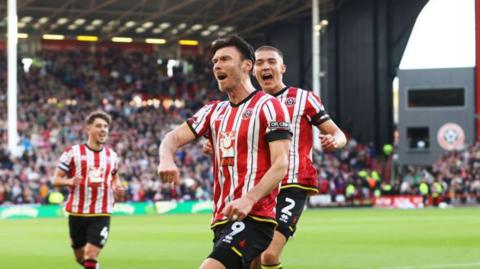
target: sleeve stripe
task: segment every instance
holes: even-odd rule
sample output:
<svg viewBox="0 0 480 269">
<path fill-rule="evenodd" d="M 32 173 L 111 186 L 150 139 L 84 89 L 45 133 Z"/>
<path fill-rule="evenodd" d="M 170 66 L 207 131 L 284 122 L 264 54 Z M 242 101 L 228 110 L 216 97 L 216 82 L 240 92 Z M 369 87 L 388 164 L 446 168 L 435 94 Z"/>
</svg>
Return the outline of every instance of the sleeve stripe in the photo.
<svg viewBox="0 0 480 269">
<path fill-rule="evenodd" d="M 62 167 L 64 166 L 59 165 L 58 168 L 63 171 L 67 173 L 70 172 L 70 169 L 66 168 Z"/>
<path fill-rule="evenodd" d="M 207 107 L 206 106 L 203 112 L 202 110 L 202 115 L 199 121 L 199 124 L 196 126 L 199 127 L 200 125 L 200 123 L 204 123 L 204 121 L 205 117 L 209 114 L 210 108 L 211 110 L 212 105 L 211 105 Z M 200 128 L 201 129 L 204 127 Z"/>
<path fill-rule="evenodd" d="M 64 162 L 60 162 L 60 165 L 63 165 L 68 168 L 69 166 L 69 164 Z"/>
<path fill-rule="evenodd" d="M 320 101 L 313 97 L 309 94 L 308 98 L 309 102 L 314 108 L 317 111 L 323 111 L 324 109 L 324 107 Z"/>
<path fill-rule="evenodd" d="M 329 115 L 324 111 L 322 111 L 320 112 L 311 118 L 311 123 L 314 125 L 318 125 L 330 119 Z"/>
<path fill-rule="evenodd" d="M 264 107 L 266 112 L 268 112 L 268 115 L 265 116 L 268 116 L 267 121 L 270 121 L 274 119 L 274 115 L 272 111 L 272 108 L 270 107 L 271 103 L 267 101 L 268 102 L 266 102 Z"/>
<path fill-rule="evenodd" d="M 206 105 L 203 107 L 196 113 L 186 121 L 196 138 L 197 138 L 206 131 L 209 127 L 209 119 L 212 112 L 216 107 L 218 103 L 213 103 L 215 104 L 210 104 Z"/>
<path fill-rule="evenodd" d="M 60 166 L 61 166 L 65 168 L 65 169 L 69 169 L 70 167 L 70 165 L 68 165 L 62 162 L 61 162 L 57 165 Z"/>
<path fill-rule="evenodd" d="M 191 121 L 186 121 L 187 126 L 188 126 L 191 131 L 195 136 L 195 138 L 198 138 L 199 137 L 198 134 L 190 122 Z"/>
<path fill-rule="evenodd" d="M 320 125 L 329 120 L 330 120 L 330 117 L 328 115 L 324 115 L 326 116 L 321 117 L 317 124 L 318 125 Z"/>
</svg>

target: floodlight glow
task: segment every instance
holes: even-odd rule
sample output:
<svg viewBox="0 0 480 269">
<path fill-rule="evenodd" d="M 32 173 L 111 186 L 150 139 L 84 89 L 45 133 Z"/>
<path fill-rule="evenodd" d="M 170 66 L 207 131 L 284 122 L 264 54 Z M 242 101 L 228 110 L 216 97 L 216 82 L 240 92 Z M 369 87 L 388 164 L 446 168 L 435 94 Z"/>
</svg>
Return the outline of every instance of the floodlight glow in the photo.
<svg viewBox="0 0 480 269">
<path fill-rule="evenodd" d="M 79 41 L 89 42 L 93 42 L 98 41 L 98 37 L 96 36 L 94 36 L 80 35 L 75 38 Z"/>
<path fill-rule="evenodd" d="M 42 35 L 42 38 L 46 40 L 63 40 L 65 38 L 64 35 L 49 34 L 46 34 Z"/>
<path fill-rule="evenodd" d="M 164 39 L 148 38 L 144 40 L 146 41 L 144 42 L 151 44 L 166 44 L 166 40 Z"/>
<path fill-rule="evenodd" d="M 112 37 L 112 42 L 125 43 L 130 43 L 134 40 L 132 38 L 128 37 Z"/>
<path fill-rule="evenodd" d="M 196 46 L 200 43 L 196 40 L 179 40 L 179 45 L 188 46 Z"/>
</svg>

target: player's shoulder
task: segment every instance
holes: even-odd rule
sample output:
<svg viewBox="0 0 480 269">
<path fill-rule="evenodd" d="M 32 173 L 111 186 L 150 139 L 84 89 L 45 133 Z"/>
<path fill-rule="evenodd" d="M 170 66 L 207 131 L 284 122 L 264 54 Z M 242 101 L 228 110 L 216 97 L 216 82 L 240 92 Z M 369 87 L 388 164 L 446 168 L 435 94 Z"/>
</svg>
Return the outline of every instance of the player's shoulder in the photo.
<svg viewBox="0 0 480 269">
<path fill-rule="evenodd" d="M 221 107 L 229 105 L 231 103 L 227 100 L 217 100 L 215 104 L 216 107 Z"/>
<path fill-rule="evenodd" d="M 105 151 L 111 156 L 117 157 L 118 155 L 113 148 L 109 147 L 105 147 Z"/>
<path fill-rule="evenodd" d="M 263 92 L 259 92 L 259 99 L 262 103 L 263 101 L 263 105 L 267 104 L 271 104 L 271 103 L 275 104 L 279 104 L 282 102 L 279 99 L 274 96 L 271 95 Z"/>
<path fill-rule="evenodd" d="M 295 92 L 300 92 L 306 94 L 313 94 L 313 92 L 311 90 L 305 89 L 298 87 L 291 86 L 290 88 L 289 86 L 289 90 Z"/>
<path fill-rule="evenodd" d="M 303 91 L 305 90 L 299 87 L 293 86 L 289 86 L 288 89 L 288 91 L 293 91 L 295 92 L 299 91 Z"/>
<path fill-rule="evenodd" d="M 214 106 L 221 102 L 220 100 L 211 100 L 204 105 L 206 106 Z"/>
<path fill-rule="evenodd" d="M 211 100 L 203 106 L 203 108 L 205 111 L 209 111 L 217 109 L 220 107 L 224 106 L 228 104 L 228 101 L 220 100 Z"/>
<path fill-rule="evenodd" d="M 295 98 L 299 96 L 309 96 L 313 94 L 314 93 L 310 90 L 309 90 L 294 86 L 288 86 L 283 90 L 280 93 L 288 98 Z"/>
<path fill-rule="evenodd" d="M 80 147 L 80 144 L 75 144 L 73 145 L 67 145 L 64 150 L 65 154 L 66 153 L 72 152 L 76 150 Z"/>
<path fill-rule="evenodd" d="M 295 88 L 298 89 L 296 90 L 302 92 L 302 93 L 307 95 L 309 99 L 307 100 L 313 101 L 311 100 L 316 100 L 321 102 L 321 98 L 314 92 L 311 90 L 299 88 Z M 311 99 L 312 98 L 314 99 Z"/>
</svg>

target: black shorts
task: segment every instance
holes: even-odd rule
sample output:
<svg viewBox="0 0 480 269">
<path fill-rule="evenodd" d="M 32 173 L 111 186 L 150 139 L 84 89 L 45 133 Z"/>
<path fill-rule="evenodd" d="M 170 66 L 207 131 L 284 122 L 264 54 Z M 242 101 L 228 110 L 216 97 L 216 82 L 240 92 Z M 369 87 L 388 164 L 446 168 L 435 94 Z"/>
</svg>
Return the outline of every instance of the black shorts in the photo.
<svg viewBox="0 0 480 269">
<path fill-rule="evenodd" d="M 294 234 L 296 230 L 296 226 L 303 211 L 306 203 L 307 197 L 307 191 L 299 188 L 292 187 L 290 188 L 281 189 L 277 199 L 276 213 L 276 217 L 278 224 L 276 230 L 283 234 L 287 240 Z"/>
<path fill-rule="evenodd" d="M 262 253 L 268 246 L 272 240 L 275 227 L 274 222 L 265 222 L 255 220 L 249 216 L 242 221 L 228 222 L 216 227 L 213 229 L 214 235 L 214 245 L 213 250 L 209 256 L 210 257 L 222 263 L 227 269 L 247 269 L 250 267 L 250 263 Z"/>
<path fill-rule="evenodd" d="M 90 243 L 96 246 L 101 248 L 105 245 L 108 238 L 109 232 L 110 220 L 110 216 L 79 216 L 69 215 L 69 232 L 71 240 L 71 244 L 73 249 L 77 249 L 81 248 L 87 244 L 85 243 Z"/>
</svg>

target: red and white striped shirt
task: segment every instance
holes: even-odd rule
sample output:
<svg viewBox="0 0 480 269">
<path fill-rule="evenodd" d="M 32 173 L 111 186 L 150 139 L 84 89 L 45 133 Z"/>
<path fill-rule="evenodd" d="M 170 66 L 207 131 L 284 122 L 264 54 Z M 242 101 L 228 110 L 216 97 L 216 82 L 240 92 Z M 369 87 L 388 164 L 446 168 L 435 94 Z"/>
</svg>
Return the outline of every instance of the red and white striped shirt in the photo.
<svg viewBox="0 0 480 269">
<path fill-rule="evenodd" d="M 117 154 L 112 150 L 108 148 L 104 148 L 99 151 L 92 150 L 86 144 L 80 144 L 67 148 L 61 156 L 57 167 L 67 173 L 68 177 L 80 176 L 82 179 L 81 184 L 70 187 L 70 193 L 66 205 L 66 211 L 72 214 L 92 215 L 101 214 L 111 214 L 113 209 L 114 197 L 112 187 L 112 180 L 117 171 Z"/>
<path fill-rule="evenodd" d="M 293 87 L 286 87 L 275 95 L 280 101 L 286 105 L 291 121 L 291 127 L 293 135 L 290 152 L 288 175 L 283 179 L 281 189 L 293 187 L 304 189 L 309 191 L 318 192 L 317 173 L 312 161 L 313 127 L 321 124 L 331 119 L 325 111 L 324 107 L 319 97 L 312 92 Z"/>
<path fill-rule="evenodd" d="M 282 139 L 290 139 L 291 135 L 288 112 L 278 99 L 257 90 L 237 105 L 227 101 L 210 103 L 203 107 L 192 117 L 186 120 L 192 131 L 197 137 L 202 136 L 209 138 L 213 146 L 214 198 L 214 214 L 211 225 L 226 219 L 221 212 L 226 204 L 243 196 L 258 184 L 271 165 L 270 157 L 269 142 Z M 252 216 L 274 220 L 275 214 L 276 198 L 278 194 L 278 186 L 268 195 L 259 200 L 253 207 L 250 214 Z"/>
</svg>

